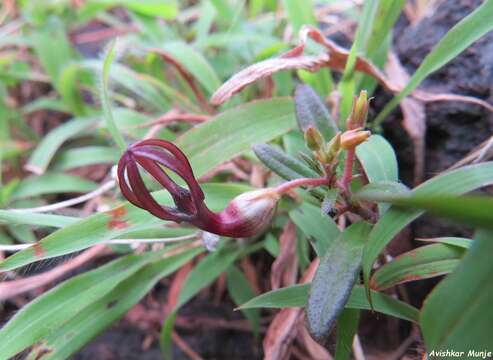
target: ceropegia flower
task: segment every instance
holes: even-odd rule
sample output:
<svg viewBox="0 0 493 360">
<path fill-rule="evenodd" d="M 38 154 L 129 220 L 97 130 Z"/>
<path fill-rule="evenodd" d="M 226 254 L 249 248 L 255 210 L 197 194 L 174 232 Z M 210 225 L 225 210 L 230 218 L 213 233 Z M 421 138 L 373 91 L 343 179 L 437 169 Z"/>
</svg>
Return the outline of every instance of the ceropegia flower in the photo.
<svg viewBox="0 0 493 360">
<path fill-rule="evenodd" d="M 244 193 L 233 199 L 223 211 L 217 213 L 210 210 L 205 203 L 205 197 L 203 192 L 194 176 L 193 171 L 187 158 L 180 149 L 170 142 L 157 139 L 148 139 L 136 143 L 130 146 L 119 161 L 117 170 L 120 188 L 124 196 L 134 205 L 146 210 L 160 219 L 178 222 L 188 222 L 207 232 L 228 237 L 247 237 L 255 235 L 263 231 L 267 227 L 275 212 L 278 201 L 283 193 L 297 186 L 327 184 L 327 179 L 297 179 L 274 188 L 266 188 Z M 170 193 L 175 205 L 171 206 L 162 205 L 157 202 L 146 187 L 141 175 L 143 169 Z M 168 174 L 166 170 L 174 173 L 185 181 L 187 188 L 177 184 Z"/>
</svg>

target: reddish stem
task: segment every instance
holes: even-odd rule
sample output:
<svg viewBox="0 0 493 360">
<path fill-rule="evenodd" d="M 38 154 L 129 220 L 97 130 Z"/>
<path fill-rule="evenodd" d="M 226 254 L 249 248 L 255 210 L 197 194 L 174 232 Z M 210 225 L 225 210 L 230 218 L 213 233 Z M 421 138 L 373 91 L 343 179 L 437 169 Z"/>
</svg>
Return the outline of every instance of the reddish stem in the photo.
<svg viewBox="0 0 493 360">
<path fill-rule="evenodd" d="M 343 191 L 348 192 L 349 188 L 349 185 L 352 179 L 353 165 L 355 157 L 355 149 L 352 149 L 347 151 L 347 156 L 345 162 L 344 171 L 342 179 L 341 184 Z"/>
<path fill-rule="evenodd" d="M 283 194 L 295 188 L 302 186 L 316 186 L 327 185 L 329 184 L 329 180 L 325 178 L 301 178 L 299 179 L 291 180 L 276 187 L 275 190 L 278 194 Z"/>
</svg>

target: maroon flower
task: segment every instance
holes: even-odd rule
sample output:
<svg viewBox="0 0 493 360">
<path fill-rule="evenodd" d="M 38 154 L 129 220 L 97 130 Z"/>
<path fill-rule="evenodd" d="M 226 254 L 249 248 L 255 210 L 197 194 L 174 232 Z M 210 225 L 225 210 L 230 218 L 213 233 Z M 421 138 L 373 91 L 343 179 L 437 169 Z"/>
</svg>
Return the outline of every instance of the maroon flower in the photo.
<svg viewBox="0 0 493 360">
<path fill-rule="evenodd" d="M 246 237 L 256 235 L 267 227 L 274 213 L 281 193 L 275 189 L 262 189 L 242 194 L 232 200 L 222 212 L 215 213 L 208 209 L 204 201 L 205 197 L 203 192 L 194 176 L 193 171 L 187 158 L 180 149 L 168 141 L 156 139 L 148 139 L 136 143 L 129 147 L 120 160 L 118 166 L 118 176 L 120 188 L 124 196 L 134 205 L 146 210 L 160 219 L 178 222 L 186 221 L 203 230 L 220 235 L 231 237 Z M 147 189 L 141 176 L 139 167 L 146 171 L 156 180 L 171 194 L 175 207 L 161 205 L 155 200 Z M 173 172 L 186 182 L 188 189 L 179 185 L 166 173 L 165 169 Z"/>
</svg>

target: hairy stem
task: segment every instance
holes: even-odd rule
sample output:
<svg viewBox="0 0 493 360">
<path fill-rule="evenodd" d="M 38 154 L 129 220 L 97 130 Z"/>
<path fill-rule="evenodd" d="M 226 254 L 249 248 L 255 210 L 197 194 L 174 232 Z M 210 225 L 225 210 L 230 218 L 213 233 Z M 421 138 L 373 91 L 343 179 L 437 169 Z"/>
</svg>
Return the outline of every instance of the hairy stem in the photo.
<svg viewBox="0 0 493 360">
<path fill-rule="evenodd" d="M 343 176 L 341 181 L 341 185 L 344 192 L 348 192 L 349 188 L 349 185 L 352 179 L 353 163 L 354 163 L 355 155 L 355 151 L 356 150 L 352 149 L 347 151 L 347 156 L 345 162 L 344 171 Z"/>
<path fill-rule="evenodd" d="M 287 192 L 295 188 L 302 186 L 316 186 L 327 185 L 329 184 L 329 180 L 325 178 L 302 178 L 298 179 L 292 180 L 282 184 L 275 188 L 276 192 L 280 194 L 286 193 Z"/>
</svg>

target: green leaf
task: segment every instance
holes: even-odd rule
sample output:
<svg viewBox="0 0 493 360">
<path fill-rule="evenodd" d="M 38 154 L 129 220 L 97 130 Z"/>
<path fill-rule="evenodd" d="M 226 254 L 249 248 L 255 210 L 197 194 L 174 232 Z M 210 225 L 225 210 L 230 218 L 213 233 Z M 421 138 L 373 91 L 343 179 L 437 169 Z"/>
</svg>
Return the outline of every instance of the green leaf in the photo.
<svg viewBox="0 0 493 360">
<path fill-rule="evenodd" d="M 165 321 L 161 332 L 160 341 L 161 349 L 166 359 L 171 359 L 171 333 L 173 329 L 176 316 L 178 310 L 202 289 L 206 287 L 214 281 L 217 277 L 228 269 L 238 257 L 241 254 L 241 250 L 236 250 L 220 249 L 215 252 L 211 253 L 204 258 L 195 266 L 186 279 L 179 295 L 176 307 L 167 317 Z"/>
<path fill-rule="evenodd" d="M 4 210 L 0 209 L 0 224 L 4 223 L 7 224 L 18 224 L 40 226 L 52 227 L 59 228 L 69 226 L 80 220 L 78 218 L 59 215 L 49 214 L 36 213 L 12 210 Z"/>
<path fill-rule="evenodd" d="M 455 246 L 444 244 L 432 244 L 434 245 L 424 246 L 402 254 L 383 266 L 373 275 L 370 283 L 370 287 L 375 290 L 383 290 L 401 283 L 429 278 L 449 273 L 455 268 L 464 254 L 464 249 Z"/>
<path fill-rule="evenodd" d="M 339 117 L 343 120 L 347 119 L 350 114 L 353 101 L 356 92 L 355 69 L 358 56 L 366 54 L 366 46 L 370 33 L 369 29 L 373 29 L 373 23 L 377 12 L 379 1 L 368 1 L 363 4 L 362 13 L 357 15 L 358 25 L 352 46 L 347 59 L 342 77 L 338 85 L 338 90 L 342 97 L 340 104 Z"/>
<path fill-rule="evenodd" d="M 143 15 L 155 17 L 160 17 L 167 20 L 175 18 L 178 12 L 178 4 L 176 0 L 147 0 L 143 2 L 139 0 L 109 0 L 117 4 L 122 5 L 126 7 L 135 12 L 139 13 Z"/>
<path fill-rule="evenodd" d="M 357 332 L 360 316 L 360 311 L 356 309 L 344 309 L 338 317 L 337 322 L 336 334 L 337 336 L 335 360 L 345 360 L 349 359 L 351 354 L 352 348 L 353 338 Z"/>
<path fill-rule="evenodd" d="M 312 127 L 320 131 L 327 141 L 331 139 L 338 131 L 337 125 L 331 117 L 327 109 L 319 97 L 311 87 L 307 85 L 297 85 L 295 92 L 295 98 L 296 116 L 299 128 L 305 133 L 308 128 Z"/>
<path fill-rule="evenodd" d="M 352 200 L 381 201 L 378 199 L 390 198 L 397 195 L 406 195 L 410 193 L 410 190 L 403 184 L 398 182 L 388 181 L 375 181 L 377 182 L 372 182 L 359 189 L 352 194 Z"/>
<path fill-rule="evenodd" d="M 318 256 L 323 257 L 334 242 L 340 235 L 339 229 L 332 218 L 321 213 L 320 207 L 304 202 L 302 205 L 289 212 L 289 216 L 296 225 L 307 237 L 313 241 L 313 244 Z"/>
<path fill-rule="evenodd" d="M 98 185 L 94 182 L 74 175 L 69 175 L 61 173 L 46 173 L 40 176 L 31 176 L 22 180 L 12 193 L 11 200 L 16 200 L 48 194 L 67 193 L 75 192 L 76 193 L 83 193 L 92 191 L 96 189 Z"/>
<path fill-rule="evenodd" d="M 67 359 L 86 344 L 120 318 L 145 296 L 155 285 L 160 279 L 172 273 L 196 256 L 202 249 L 194 248 L 148 264 L 137 272 L 120 283 L 116 287 L 101 298 L 80 310 L 77 314 L 60 327 L 54 330 L 34 347 L 27 359 L 32 360 L 39 359 L 40 354 L 43 354 L 43 360 Z M 51 350 L 46 353 L 46 349 Z"/>
<path fill-rule="evenodd" d="M 349 297 L 357 276 L 360 270 L 361 260 L 364 244 L 371 229 L 370 225 L 364 222 L 360 222 L 352 225 L 344 231 L 338 239 L 330 245 L 321 261 L 313 280 L 306 308 L 306 312 L 307 328 L 314 339 L 322 343 L 324 342 L 336 318 L 344 307 Z"/>
<path fill-rule="evenodd" d="M 441 237 L 437 238 L 419 238 L 415 240 L 418 240 L 428 242 L 435 242 L 452 245 L 455 246 L 466 249 L 470 248 L 473 242 L 473 240 L 465 238 L 455 237 Z"/>
<path fill-rule="evenodd" d="M 379 50 L 383 45 L 382 39 L 384 39 L 391 33 L 392 29 L 400 14 L 405 4 L 405 0 L 380 0 L 378 3 L 378 8 L 368 40 L 366 54 L 369 59 L 374 60 L 374 56 L 379 52 Z"/>
<path fill-rule="evenodd" d="M 81 309 L 102 297 L 113 289 L 119 283 L 140 269 L 152 258 L 157 258 L 156 254 L 149 254 L 142 255 L 128 255 L 99 268 L 74 277 L 68 280 L 34 300 L 19 311 L 0 331 L 0 352 L 2 358 L 7 359 L 35 343 L 78 313 Z"/>
<path fill-rule="evenodd" d="M 61 73 L 65 67 L 70 63 L 73 55 L 73 50 L 67 37 L 62 23 L 58 18 L 52 17 L 47 22 L 45 25 L 36 29 L 32 33 L 32 43 L 34 50 L 44 69 L 50 78 L 54 86 L 58 88 Z M 53 51 L 53 44 L 56 44 L 56 51 Z"/>
<path fill-rule="evenodd" d="M 59 77 L 58 90 L 64 102 L 68 107 L 70 111 L 76 115 L 80 116 L 84 115 L 85 111 L 85 104 L 81 92 L 78 87 L 79 78 L 80 74 L 80 68 L 78 64 L 74 63 L 71 63 L 64 67 Z"/>
<path fill-rule="evenodd" d="M 407 197 L 402 197 L 396 196 L 386 200 L 397 206 L 406 208 L 419 209 L 425 210 L 429 213 L 459 221 L 468 225 L 489 229 L 493 229 L 493 212 L 490 210 L 493 209 L 493 198 L 489 197 L 473 196 L 467 196 L 459 197 L 447 195 L 438 196 L 430 195 L 424 195 L 420 194 Z"/>
<path fill-rule="evenodd" d="M 100 87 L 99 91 L 101 100 L 101 106 L 103 111 L 106 127 L 111 135 L 115 143 L 118 147 L 121 153 L 125 152 L 126 144 L 114 120 L 109 92 L 109 78 L 111 66 L 116 56 L 116 52 L 115 48 L 116 44 L 116 39 L 113 39 L 108 45 L 102 64 Z"/>
<path fill-rule="evenodd" d="M 236 266 L 232 265 L 227 269 L 227 280 L 228 292 L 232 298 L 236 305 L 240 305 L 249 299 L 255 296 L 255 292 L 248 281 L 246 277 Z M 258 338 L 260 323 L 260 312 L 256 309 L 249 309 L 247 310 L 241 310 L 249 322 L 253 330 L 254 336 Z"/>
<path fill-rule="evenodd" d="M 398 104 L 402 99 L 408 95 L 429 75 L 445 65 L 473 43 L 493 29 L 493 0 L 486 0 L 477 8 L 448 31 L 447 33 L 425 58 L 413 75 L 406 86 L 392 101 L 387 104 L 374 121 L 376 125 L 380 124 Z"/>
<path fill-rule="evenodd" d="M 278 175 L 287 180 L 291 180 L 299 178 L 316 178 L 320 176 L 317 173 L 301 161 L 287 154 L 276 147 L 268 144 L 257 144 L 252 147 L 255 154 L 262 162 L 266 166 Z"/>
<path fill-rule="evenodd" d="M 84 147 L 80 147 L 67 150 L 59 153 L 54 160 L 52 167 L 55 170 L 62 171 L 84 166 L 98 164 L 113 164 L 118 162 L 119 158 L 118 152 L 113 148 L 105 146 L 88 146 Z"/>
<path fill-rule="evenodd" d="M 377 66 L 382 69 L 387 59 L 387 55 L 392 36 L 392 29 L 395 23 L 398 19 L 406 2 L 405 0 L 380 0 L 378 3 L 378 7 L 370 34 L 367 42 L 366 51 L 366 57 L 370 60 Z M 362 79 L 360 83 L 359 90 L 367 89 L 370 95 L 377 84 L 375 79 L 366 74 L 358 74 L 357 76 Z"/>
<path fill-rule="evenodd" d="M 271 291 L 260 295 L 250 300 L 241 306 L 240 309 L 264 308 L 275 308 L 302 307 L 306 305 L 311 284 L 304 284 L 300 285 L 295 285 Z M 385 314 L 416 323 L 418 323 L 419 311 L 414 307 L 380 292 L 371 291 L 373 304 L 373 310 Z M 351 294 L 345 306 L 347 308 L 368 310 L 372 309 L 367 299 L 364 288 L 360 286 L 356 286 L 352 290 Z"/>
<path fill-rule="evenodd" d="M 443 194 L 462 194 L 493 183 L 493 162 L 486 162 L 486 163 L 471 165 L 451 171 L 435 177 L 425 182 L 414 189 L 411 193 L 414 195 L 431 196 L 432 195 L 439 196 Z M 415 219 L 420 216 L 423 212 L 418 210 L 404 210 L 393 205 L 380 219 L 376 224 L 371 232 L 363 254 L 363 269 L 366 286 L 368 283 L 371 269 L 374 262 L 379 254 L 398 232 Z"/>
<path fill-rule="evenodd" d="M 379 135 L 372 135 L 368 140 L 359 145 L 356 149 L 356 154 L 364 169 L 369 181 L 371 182 L 384 181 L 389 181 L 398 182 L 398 166 L 396 156 L 394 150 L 385 138 Z"/>
<path fill-rule="evenodd" d="M 111 239 L 118 238 L 127 233 L 165 224 L 163 221 L 132 205 L 127 203 L 107 212 L 97 213 L 51 234 L 39 241 L 37 248 L 28 248 L 14 254 L 0 262 L 0 272 L 11 270 L 39 260 L 46 259 L 71 253 Z M 252 189 L 245 186 L 230 184 L 206 184 L 202 186 L 205 193 L 207 205 L 214 211 L 224 208 L 231 199 L 241 193 Z M 154 194 L 160 203 L 171 205 L 172 201 L 168 192 L 161 191 Z"/>
<path fill-rule="evenodd" d="M 298 70 L 297 73 L 298 77 L 306 84 L 312 87 L 320 97 L 324 98 L 331 93 L 334 86 L 332 77 L 330 72 L 328 68 L 323 68 L 314 73 L 304 70 Z"/>
<path fill-rule="evenodd" d="M 115 63 L 111 66 L 109 83 L 112 84 L 112 88 L 118 89 L 120 87 L 127 91 L 138 99 L 140 104 L 146 108 L 152 108 L 153 111 L 165 111 L 169 110 L 169 103 L 172 97 L 178 103 L 186 108 L 200 113 L 200 109 L 195 107 L 185 96 L 172 88 L 158 79 L 147 74 L 138 72 L 127 66 L 117 63 Z M 97 60 L 85 60 L 80 62 L 80 66 L 97 74 L 101 74 L 101 62 Z M 117 115 L 114 120 L 118 120 Z M 115 96 L 115 90 L 112 95 Z"/>
<path fill-rule="evenodd" d="M 492 287 L 493 265 L 491 258 L 493 251 L 493 232 L 480 231 L 477 235 L 473 245 L 455 271 L 440 283 L 425 300 L 421 313 L 421 328 L 428 353 L 432 351 L 443 351 L 449 349 L 456 351 L 463 351 L 467 354 L 469 350 L 481 351 L 487 349 L 491 350 L 493 344 L 491 334 L 491 320 L 493 316 L 493 291 Z"/>
<path fill-rule="evenodd" d="M 315 15 L 313 11 L 314 7 L 312 1 L 313 0 L 306 0 L 302 1 L 296 0 L 283 0 L 283 4 L 290 22 L 293 27 L 293 32 L 296 37 L 300 29 L 304 25 L 317 25 Z"/>
<path fill-rule="evenodd" d="M 203 56 L 203 55 L 190 46 L 183 42 L 175 42 L 168 42 L 163 46 L 163 50 L 168 53 L 181 65 L 198 80 L 198 81 L 207 91 L 209 95 L 221 86 L 221 82 L 215 71 L 209 63 Z"/>
<path fill-rule="evenodd" d="M 27 169 L 37 174 L 41 174 L 44 173 L 55 153 L 64 142 L 74 137 L 80 136 L 83 133 L 96 125 L 99 121 L 99 119 L 89 118 L 75 118 L 59 126 L 46 135 L 31 155 L 25 167 Z"/>
<path fill-rule="evenodd" d="M 287 132 L 295 127 L 294 109 L 292 100 L 288 98 L 274 98 L 274 99 L 255 101 L 224 112 L 187 132 L 177 140 L 177 144 L 189 158 L 195 174 L 198 178 L 214 167 L 250 149 L 253 144 L 267 142 Z"/>
</svg>

